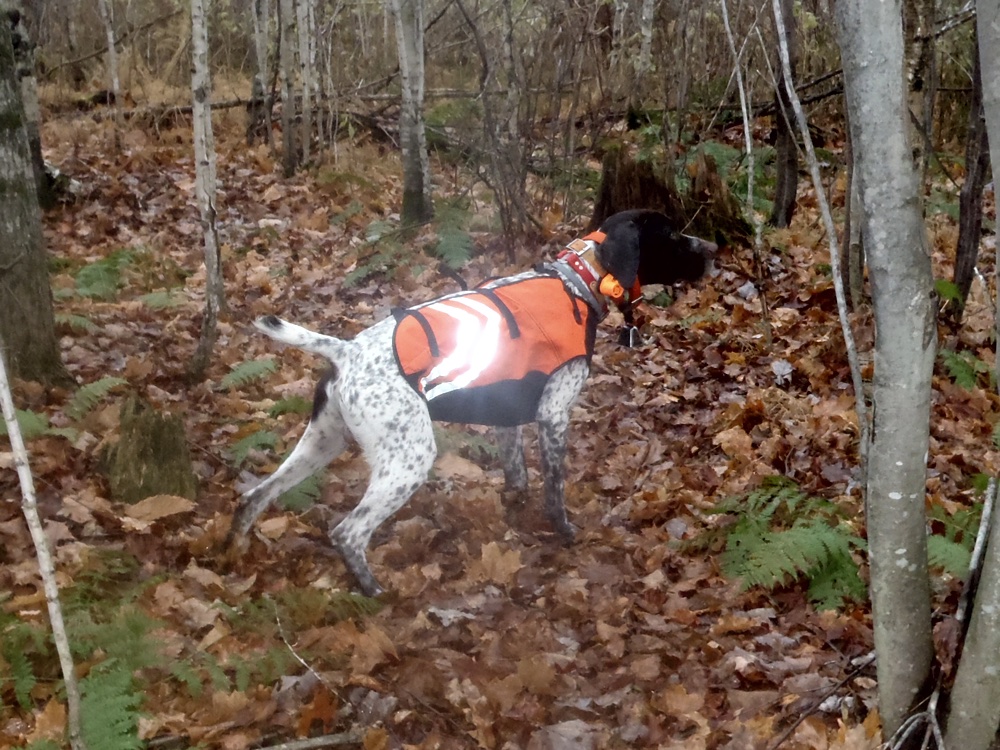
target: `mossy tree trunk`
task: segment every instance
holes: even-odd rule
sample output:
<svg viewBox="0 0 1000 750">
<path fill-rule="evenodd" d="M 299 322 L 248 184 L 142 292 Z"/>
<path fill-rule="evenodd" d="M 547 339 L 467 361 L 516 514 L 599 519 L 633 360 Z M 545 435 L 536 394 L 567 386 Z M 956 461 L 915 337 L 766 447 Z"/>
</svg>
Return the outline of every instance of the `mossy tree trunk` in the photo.
<svg viewBox="0 0 1000 750">
<path fill-rule="evenodd" d="M 38 200 L 26 129 L 26 118 L 21 100 L 9 25 L 0 23 L 0 300 L 0 334 L 8 348 L 5 353 L 14 377 L 45 382 L 67 382 L 71 379 L 64 368 L 59 355 Z"/>
</svg>

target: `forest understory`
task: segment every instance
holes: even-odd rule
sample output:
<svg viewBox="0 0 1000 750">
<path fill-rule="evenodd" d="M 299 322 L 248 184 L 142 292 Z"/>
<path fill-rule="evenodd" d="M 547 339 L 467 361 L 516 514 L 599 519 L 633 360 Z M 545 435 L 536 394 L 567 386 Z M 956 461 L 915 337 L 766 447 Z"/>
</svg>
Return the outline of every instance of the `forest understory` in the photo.
<svg viewBox="0 0 1000 750">
<path fill-rule="evenodd" d="M 793 227 L 765 234 L 769 327 L 749 283 L 754 269 L 749 248 L 731 247 L 714 278 L 680 291 L 670 307 L 649 306 L 643 346 L 630 350 L 616 345 L 616 318 L 600 328 L 591 377 L 572 413 L 566 504 L 580 535 L 573 546 L 561 547 L 541 512 L 537 451 L 528 429 L 532 503 L 505 509 L 499 460 L 488 430 L 438 425 L 440 455 L 431 479 L 377 534 L 369 553 L 373 569 L 392 594 L 379 604 L 348 594 L 351 582 L 325 531 L 352 508 L 366 485 L 367 467 L 355 447 L 336 460 L 292 510 L 274 509 L 258 523 L 245 558 L 227 561 L 220 550 L 238 494 L 274 470 L 305 429 L 312 389 L 325 363 L 254 333 L 250 321 L 269 313 L 340 336 L 351 336 L 399 307 L 459 289 L 438 267 L 439 225 L 398 237 L 392 214 L 401 197 L 399 158 L 376 143 L 340 143 L 322 165 L 286 180 L 266 146 L 248 147 L 238 126 L 220 129 L 218 216 L 228 305 L 207 381 L 189 385 L 184 373 L 198 340 L 205 276 L 189 129 L 125 132 L 120 153 L 110 148 L 109 125 L 82 118 L 49 121 L 43 133 L 47 159 L 77 183 L 75 198 L 44 216 L 63 360 L 81 387 L 112 376 L 122 379 L 80 409 L 72 391 L 18 383 L 18 402 L 45 419 L 27 445 L 62 589 L 82 675 L 111 658 L 126 666 L 141 703 L 131 707 L 149 748 L 248 748 L 337 732 L 363 748 L 775 748 L 877 748 L 881 738 L 875 702 L 870 609 L 864 596 L 822 610 L 829 597 L 803 575 L 785 577 L 783 586 L 746 588 L 724 570 L 739 512 L 713 513 L 725 498 L 742 498 L 776 475 L 792 480 L 800 503 L 853 539 L 864 535 L 858 475 L 857 420 L 826 246 L 811 187 L 802 186 Z M 977 475 L 1000 472 L 992 431 L 1000 406 L 987 381 L 995 321 L 990 292 L 976 281 L 959 335 L 941 327 L 941 356 L 935 377 L 928 492 L 936 532 L 962 541 L 959 519 L 979 499 Z M 24 630 L 22 657 L 2 654 L 16 680 L 0 692 L 0 746 L 60 739 L 66 720 L 53 650 L 30 635 L 44 632 L 44 598 L 13 472 L 0 473 L 0 619 L 4 627 Z M 118 435 L 119 407 L 130 390 L 183 420 L 200 485 L 196 503 L 163 496 L 130 507 L 110 501 L 101 456 Z M 438 205 L 460 200 L 472 256 L 458 271 L 470 283 L 546 261 L 585 228 L 589 215 L 544 214 L 545 237 L 516 245 L 510 265 L 485 188 L 470 189 L 457 166 L 433 162 Z M 938 655 L 951 664 L 958 580 L 942 571 L 936 580 Z M 949 279 L 958 226 L 949 212 L 929 210 L 936 277 Z M 863 355 L 872 348 L 871 316 L 862 310 L 852 319 Z M 830 175 L 833 204 L 843 211 L 843 175 Z M 864 577 L 863 550 L 851 553 Z"/>
</svg>

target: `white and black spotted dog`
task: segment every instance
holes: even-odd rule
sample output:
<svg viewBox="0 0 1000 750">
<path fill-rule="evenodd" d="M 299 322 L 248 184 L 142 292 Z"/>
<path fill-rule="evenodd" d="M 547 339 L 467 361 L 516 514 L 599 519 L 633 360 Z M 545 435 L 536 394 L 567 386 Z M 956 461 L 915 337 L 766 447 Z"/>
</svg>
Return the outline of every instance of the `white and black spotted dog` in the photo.
<svg viewBox="0 0 1000 750">
<path fill-rule="evenodd" d="M 329 534 L 364 594 L 374 596 L 383 593 L 366 560 L 366 549 L 374 531 L 409 499 L 425 480 L 437 454 L 432 424 L 433 419 L 498 426 L 507 494 L 524 495 L 527 483 L 520 425 L 537 421 L 544 487 L 544 510 L 553 527 L 568 543 L 575 534 L 564 507 L 564 466 L 570 410 L 588 376 L 597 323 L 607 315 L 610 303 L 619 306 L 630 323 L 632 306 L 638 302 L 641 284 L 667 284 L 697 280 L 706 273 L 717 250 L 716 244 L 680 233 L 658 211 L 632 210 L 613 215 L 595 232 L 570 244 L 555 260 L 521 275 L 493 280 L 475 288 L 400 311 L 347 341 L 318 333 L 267 315 L 254 325 L 274 339 L 327 358 L 334 366 L 316 386 L 312 417 L 296 449 L 271 477 L 241 497 L 226 543 L 234 546 L 272 501 L 321 468 L 345 449 L 349 435 L 360 445 L 371 468 L 370 482 L 360 502 Z"/>
</svg>

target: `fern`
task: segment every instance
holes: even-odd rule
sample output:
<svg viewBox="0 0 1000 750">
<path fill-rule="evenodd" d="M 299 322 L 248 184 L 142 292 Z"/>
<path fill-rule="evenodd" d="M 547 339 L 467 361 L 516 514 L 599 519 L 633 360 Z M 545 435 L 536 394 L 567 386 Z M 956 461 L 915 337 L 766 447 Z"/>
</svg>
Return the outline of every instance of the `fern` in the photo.
<svg viewBox="0 0 1000 750">
<path fill-rule="evenodd" d="M 235 443 L 230 449 L 230 453 L 236 467 L 242 466 L 246 461 L 251 450 L 273 449 L 277 443 L 279 436 L 271 431 L 263 430 L 251 434 Z"/>
<path fill-rule="evenodd" d="M 969 351 L 958 352 L 951 350 L 942 350 L 939 356 L 949 375 L 956 384 L 968 390 L 976 387 L 980 374 L 987 373 L 992 374 L 991 367 Z"/>
<path fill-rule="evenodd" d="M 28 441 L 48 433 L 49 428 L 48 418 L 44 415 L 38 414 L 29 410 L 16 410 L 15 412 L 19 428 L 23 439 Z M 6 420 L 0 420 L 0 436 L 5 436 L 9 435 Z"/>
<path fill-rule="evenodd" d="M 169 289 L 151 292 L 139 297 L 138 300 L 148 307 L 154 310 L 159 310 L 177 307 L 182 305 L 187 301 L 185 296 L 177 289 Z"/>
<path fill-rule="evenodd" d="M 171 659 L 169 666 L 169 671 L 172 676 L 184 685 L 188 693 L 191 697 L 196 699 L 201 697 L 205 691 L 201 677 L 197 671 L 188 661 L 180 659 Z"/>
<path fill-rule="evenodd" d="M 310 414 L 312 407 L 312 403 L 310 400 L 297 395 L 293 395 L 282 399 L 276 402 L 268 411 L 269 416 L 273 418 L 289 413 L 298 414 Z"/>
<path fill-rule="evenodd" d="M 395 227 L 391 223 L 384 220 L 375 220 L 369 224 L 366 229 L 365 236 L 366 241 L 370 243 L 375 243 L 381 240 L 386 236 L 395 231 Z"/>
<path fill-rule="evenodd" d="M 4 655 L 10 669 L 10 674 L 9 678 L 13 684 L 14 691 L 17 702 L 22 708 L 27 709 L 32 706 L 31 692 L 37 683 L 33 666 L 27 655 L 26 651 L 19 648 L 4 648 Z"/>
<path fill-rule="evenodd" d="M 141 702 L 141 696 L 136 689 L 131 672 L 113 660 L 108 660 L 98 666 L 80 683 L 81 701 L 82 735 L 88 747 L 104 750 L 141 750 L 144 743 L 138 737 L 139 706 Z"/>
<path fill-rule="evenodd" d="M 959 579 L 963 579 L 968 575 L 971 556 L 971 550 L 963 544 L 938 535 L 930 535 L 927 540 L 928 562 L 930 566 L 942 569 L 946 573 Z"/>
<path fill-rule="evenodd" d="M 276 371 L 277 367 L 274 359 L 258 359 L 244 362 L 234 367 L 220 382 L 221 387 L 227 390 L 234 387 L 240 387 L 255 380 L 259 380 Z"/>
<path fill-rule="evenodd" d="M 301 512 L 316 503 L 320 498 L 324 484 L 324 473 L 320 471 L 302 481 L 281 495 L 278 500 L 282 507 L 290 511 Z"/>
<path fill-rule="evenodd" d="M 721 542 L 724 550 L 721 559 L 723 571 L 727 576 L 742 579 L 745 588 L 760 587 L 774 589 L 804 577 L 809 583 L 809 599 L 819 608 L 838 608 L 848 599 L 864 598 L 865 589 L 853 554 L 864 547 L 864 543 L 844 521 L 843 513 L 834 503 L 805 494 L 794 482 L 784 477 L 767 477 L 755 491 L 723 500 L 713 512 L 736 516 L 732 524 L 707 532 L 685 546 L 689 549 L 707 549 Z"/>
<path fill-rule="evenodd" d="M 59 313 L 54 316 L 56 325 L 65 325 L 73 329 L 91 333 L 99 331 L 101 328 L 88 318 L 81 315 L 74 314 Z"/>
<path fill-rule="evenodd" d="M 132 252 L 122 249 L 114 252 L 102 259 L 81 268 L 77 273 L 75 279 L 77 295 L 85 297 L 104 299 L 110 299 L 116 294 L 121 284 L 121 277 L 123 269 L 133 262 L 135 256 Z"/>
<path fill-rule="evenodd" d="M 79 421 L 97 405 L 110 391 L 119 386 L 126 385 L 128 381 L 119 377 L 106 376 L 79 389 L 65 409 L 65 414 L 75 421 Z"/>
</svg>

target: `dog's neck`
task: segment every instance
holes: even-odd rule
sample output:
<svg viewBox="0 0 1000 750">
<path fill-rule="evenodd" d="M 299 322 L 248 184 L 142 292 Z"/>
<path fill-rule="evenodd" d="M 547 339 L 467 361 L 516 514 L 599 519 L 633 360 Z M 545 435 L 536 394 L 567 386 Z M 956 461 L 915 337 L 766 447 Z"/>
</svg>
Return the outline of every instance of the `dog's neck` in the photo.
<svg viewBox="0 0 1000 750">
<path fill-rule="evenodd" d="M 594 232 L 582 238 L 572 241 L 559 253 L 554 267 L 581 297 L 603 318 L 609 313 L 609 299 L 601 292 L 600 285 L 607 272 L 597 259 L 596 249 L 604 240 L 606 236 L 603 232 Z"/>
</svg>

